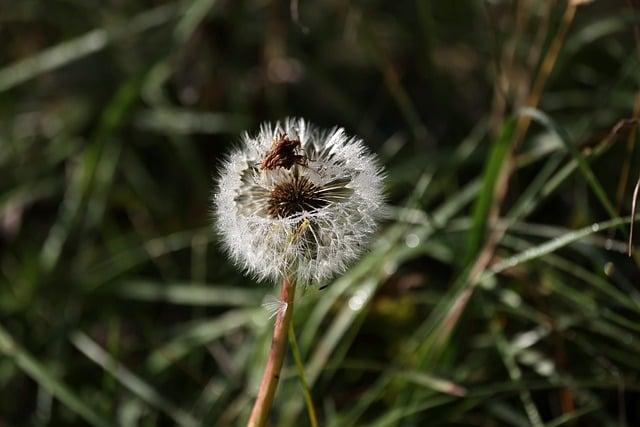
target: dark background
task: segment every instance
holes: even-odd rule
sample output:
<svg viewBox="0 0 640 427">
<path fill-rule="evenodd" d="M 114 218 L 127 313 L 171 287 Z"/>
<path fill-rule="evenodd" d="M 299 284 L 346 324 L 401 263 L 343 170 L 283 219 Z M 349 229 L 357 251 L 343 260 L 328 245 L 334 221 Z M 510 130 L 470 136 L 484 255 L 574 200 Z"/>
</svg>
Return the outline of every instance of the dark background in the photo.
<svg viewBox="0 0 640 427">
<path fill-rule="evenodd" d="M 299 292 L 294 323 L 319 419 L 322 426 L 561 426 L 631 426 L 640 424 L 640 304 L 638 256 L 626 257 L 629 222 L 614 219 L 631 213 L 633 187 L 639 174 L 635 120 L 640 114 L 639 16 L 631 1 L 603 0 L 581 5 L 559 1 L 293 1 L 0 0 L 0 426 L 97 426 L 243 425 L 247 418 L 269 346 L 271 324 L 261 303 L 277 292 L 272 284 L 256 284 L 227 262 L 212 231 L 211 196 L 217 163 L 245 130 L 255 131 L 261 122 L 299 115 L 322 127 L 342 126 L 364 139 L 385 165 L 390 214 L 367 255 L 324 290 L 309 289 Z M 287 359 L 271 420 L 274 426 L 309 425 L 292 357 Z"/>
</svg>

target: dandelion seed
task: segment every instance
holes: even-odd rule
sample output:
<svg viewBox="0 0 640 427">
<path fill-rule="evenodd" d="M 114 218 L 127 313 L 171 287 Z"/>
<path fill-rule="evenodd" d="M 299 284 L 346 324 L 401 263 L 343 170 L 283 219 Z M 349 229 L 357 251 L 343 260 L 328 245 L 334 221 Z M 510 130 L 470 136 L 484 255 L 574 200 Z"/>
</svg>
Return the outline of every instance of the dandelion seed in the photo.
<svg viewBox="0 0 640 427">
<path fill-rule="evenodd" d="M 346 135 L 343 129 L 320 130 L 302 119 L 289 119 L 275 124 L 263 124 L 256 136 L 245 134 L 239 147 L 228 156 L 222 165 L 214 199 L 216 226 L 231 260 L 259 279 L 277 281 L 288 275 L 296 283 L 311 284 L 320 283 L 343 271 L 361 254 L 383 214 L 384 209 L 382 171 L 373 155 L 369 153 L 360 139 Z"/>
<path fill-rule="evenodd" d="M 279 314 L 287 309 L 288 305 L 286 301 L 283 301 L 276 297 L 271 295 L 266 298 L 266 301 L 261 305 L 269 315 L 269 320 L 275 317 Z"/>
</svg>

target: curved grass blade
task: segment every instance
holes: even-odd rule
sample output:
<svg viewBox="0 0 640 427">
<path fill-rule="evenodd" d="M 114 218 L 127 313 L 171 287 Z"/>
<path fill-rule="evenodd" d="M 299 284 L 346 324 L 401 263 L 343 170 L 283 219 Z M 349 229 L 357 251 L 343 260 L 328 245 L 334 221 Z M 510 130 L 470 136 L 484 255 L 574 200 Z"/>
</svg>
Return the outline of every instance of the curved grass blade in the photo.
<svg viewBox="0 0 640 427">
<path fill-rule="evenodd" d="M 102 214 L 102 207 L 108 188 L 114 179 L 117 160 L 113 157 L 119 155 L 120 147 L 105 149 L 110 145 L 109 138 L 117 129 L 123 125 L 127 113 L 136 102 L 140 84 L 139 79 L 133 78 L 123 84 L 103 110 L 99 127 L 93 139 L 93 143 L 87 146 L 82 153 L 80 165 L 74 171 L 72 181 L 66 190 L 65 199 L 59 209 L 58 217 L 42 246 L 40 257 L 41 267 L 46 274 L 54 270 L 59 261 L 70 235 L 78 228 L 82 219 L 92 218 L 95 223 Z"/>
<path fill-rule="evenodd" d="M 482 282 L 508 269 L 528 261 L 541 257 L 595 233 L 617 227 L 631 222 L 631 218 L 628 217 L 624 218 L 618 218 L 598 223 L 570 232 L 541 244 L 528 249 L 515 255 L 505 259 L 497 263 L 490 269 L 483 274 L 480 281 Z"/>
<path fill-rule="evenodd" d="M 251 323 L 257 315 L 265 313 L 262 309 L 241 309 L 228 312 L 213 319 L 196 322 L 186 327 L 183 331 L 170 341 L 151 353 L 147 360 L 147 365 L 152 372 L 160 372 L 166 369 L 170 366 L 177 360 L 185 356 L 196 348 L 207 344 L 231 331 L 235 330 Z"/>
<path fill-rule="evenodd" d="M 122 251 L 111 257 L 106 259 L 87 269 L 85 276 L 81 278 L 89 284 L 87 286 L 91 291 L 113 280 L 119 276 L 151 259 L 173 252 L 188 248 L 192 245 L 194 235 L 202 235 L 206 236 L 208 242 L 212 241 L 214 237 L 210 231 L 210 227 L 203 227 L 192 230 L 180 231 L 151 239 Z"/>
<path fill-rule="evenodd" d="M 515 359 L 515 351 L 504 336 L 500 327 L 495 320 L 490 328 L 496 344 L 499 353 L 512 381 L 517 383 L 522 380 L 522 372 Z M 520 392 L 520 398 L 530 423 L 534 427 L 543 427 L 544 425 L 540 414 L 533 400 L 530 390 L 525 389 Z"/>
<path fill-rule="evenodd" d="M 532 119 L 553 132 L 559 137 L 564 144 L 566 149 L 577 162 L 580 170 L 585 179 L 604 208 L 612 219 L 619 218 L 619 216 L 601 184 L 596 177 L 588 163 L 580 151 L 572 142 L 568 133 L 547 115 L 543 112 L 537 109 L 531 108 L 523 108 L 519 113 Z M 622 229 L 627 235 L 626 230 L 623 226 Z M 621 227 L 623 223 L 617 224 Z"/>
<path fill-rule="evenodd" d="M 39 75 L 56 69 L 103 49 L 114 41 L 132 35 L 140 33 L 168 22 L 176 16 L 178 8 L 175 3 L 169 3 L 141 13 L 130 19 L 128 23 L 113 29 L 99 28 L 91 31 L 79 37 L 69 40 L 12 64 L 0 70 L 0 92 L 6 91 Z"/>
<path fill-rule="evenodd" d="M 636 184 L 634 189 L 632 198 L 631 217 L 631 224 L 629 236 L 628 249 L 628 256 L 631 257 L 633 250 L 633 238 L 634 226 L 636 215 L 636 208 L 638 196 L 640 189 L 640 177 Z"/>
<path fill-rule="evenodd" d="M 53 375 L 46 367 L 14 341 L 13 337 L 0 325 L 0 354 L 3 354 L 12 359 L 15 364 L 27 375 L 33 379 L 36 383 L 54 396 L 68 408 L 77 414 L 85 421 L 91 425 L 99 427 L 108 427 L 113 424 L 84 403 L 80 397 L 65 384 Z"/>
<path fill-rule="evenodd" d="M 201 425 L 193 417 L 178 407 L 163 396 L 149 384 L 128 369 L 115 359 L 89 337 L 85 334 L 78 331 L 71 335 L 70 340 L 79 351 L 112 375 L 123 385 L 142 400 L 151 406 L 165 413 L 174 420 L 177 425 L 188 427 L 193 427 Z"/>
</svg>

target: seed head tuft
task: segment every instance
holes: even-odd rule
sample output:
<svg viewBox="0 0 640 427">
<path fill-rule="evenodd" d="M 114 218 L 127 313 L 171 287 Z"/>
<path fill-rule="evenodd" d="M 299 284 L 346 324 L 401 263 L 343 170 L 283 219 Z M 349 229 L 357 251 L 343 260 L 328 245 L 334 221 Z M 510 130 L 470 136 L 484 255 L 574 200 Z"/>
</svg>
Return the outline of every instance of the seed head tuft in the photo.
<svg viewBox="0 0 640 427">
<path fill-rule="evenodd" d="M 376 228 L 384 210 L 382 170 L 360 139 L 347 136 L 343 129 L 320 130 L 302 119 L 287 119 L 283 123 L 263 124 L 255 137 L 245 133 L 239 146 L 222 163 L 213 202 L 217 229 L 232 260 L 259 279 L 280 280 L 286 275 L 300 284 L 317 284 L 346 269 L 361 253 Z"/>
</svg>

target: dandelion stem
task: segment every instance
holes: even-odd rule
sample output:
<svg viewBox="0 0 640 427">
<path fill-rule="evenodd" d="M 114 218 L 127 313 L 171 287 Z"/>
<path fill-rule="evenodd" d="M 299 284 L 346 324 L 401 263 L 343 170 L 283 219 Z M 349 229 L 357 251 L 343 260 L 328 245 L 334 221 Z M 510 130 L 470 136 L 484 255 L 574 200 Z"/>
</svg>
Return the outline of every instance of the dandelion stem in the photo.
<svg viewBox="0 0 640 427">
<path fill-rule="evenodd" d="M 268 359 L 247 427 L 261 427 L 265 425 L 271 407 L 274 399 L 287 346 L 287 338 L 292 318 L 295 286 L 288 278 L 284 278 L 282 285 L 280 299 L 284 304 L 283 309 L 278 311 L 274 325 L 274 330 L 270 349 Z"/>
</svg>

